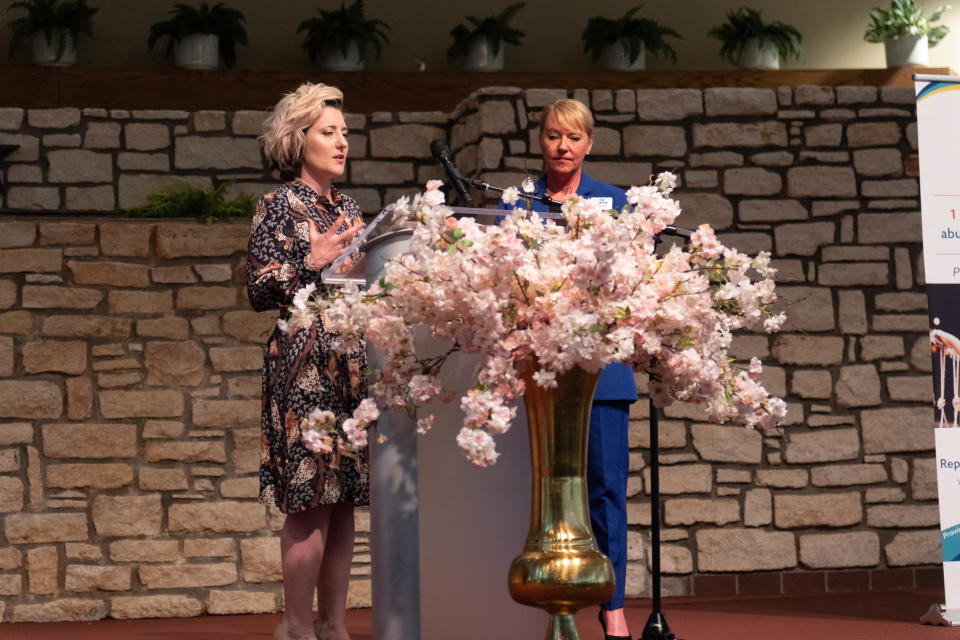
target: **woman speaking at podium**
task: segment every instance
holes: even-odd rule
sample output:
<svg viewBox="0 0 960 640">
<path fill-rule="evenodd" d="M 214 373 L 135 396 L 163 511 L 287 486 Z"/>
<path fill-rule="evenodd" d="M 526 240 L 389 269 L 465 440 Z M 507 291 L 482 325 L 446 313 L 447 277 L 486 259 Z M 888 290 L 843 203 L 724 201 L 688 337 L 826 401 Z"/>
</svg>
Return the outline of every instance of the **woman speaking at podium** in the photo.
<svg viewBox="0 0 960 640">
<path fill-rule="evenodd" d="M 354 539 L 354 506 L 369 504 L 367 451 L 346 452 L 342 423 L 366 396 L 361 371 L 365 365 L 365 346 L 357 343 L 344 355 L 333 350 L 336 336 L 325 331 L 320 320 L 301 323 L 288 312 L 297 291 L 312 284 L 323 294 L 321 271 L 342 253 L 362 227 L 362 212 L 355 201 L 333 188 L 332 181 L 343 174 L 349 146 L 342 108 L 342 92 L 333 86 L 306 83 L 281 99 L 265 122 L 262 140 L 265 155 L 288 181 L 259 200 L 251 225 L 247 265 L 247 290 L 252 307 L 259 311 L 281 309 L 281 320 L 266 344 L 262 385 L 260 501 L 287 514 L 280 536 L 285 612 L 273 635 L 275 640 L 349 640 L 344 618 Z M 320 433 L 303 427 L 317 409 L 327 411 L 337 428 Z M 311 603 L 316 590 L 318 617 L 314 622 Z"/>
<path fill-rule="evenodd" d="M 627 556 L 626 494 L 629 456 L 628 445 L 629 406 L 638 399 L 632 368 L 615 362 L 601 371 L 592 405 L 588 441 L 587 477 L 591 525 L 601 552 L 608 556 L 613 564 L 616 584 L 613 598 L 602 606 L 598 617 L 607 640 L 630 638 L 623 610 Z M 593 179 L 583 173 L 582 165 L 593 144 L 593 117 L 587 107 L 577 100 L 560 98 L 542 109 L 540 122 L 539 143 L 546 171 L 535 183 L 535 195 L 545 195 L 562 202 L 574 195 L 597 201 L 604 209 L 620 209 L 627 204 L 624 190 Z M 532 200 L 532 210 L 547 211 L 546 204 Z M 501 201 L 500 208 L 510 208 Z"/>
</svg>

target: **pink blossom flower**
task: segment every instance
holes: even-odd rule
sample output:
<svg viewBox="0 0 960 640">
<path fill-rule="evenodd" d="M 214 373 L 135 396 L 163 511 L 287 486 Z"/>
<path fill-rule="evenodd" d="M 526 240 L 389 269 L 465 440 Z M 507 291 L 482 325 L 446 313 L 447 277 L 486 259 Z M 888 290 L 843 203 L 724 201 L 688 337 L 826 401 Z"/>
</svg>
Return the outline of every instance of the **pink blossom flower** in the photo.
<svg viewBox="0 0 960 640">
<path fill-rule="evenodd" d="M 435 418 L 434 414 L 430 414 L 429 416 L 422 418 L 417 419 L 417 434 L 425 434 L 432 428 Z"/>
<path fill-rule="evenodd" d="M 368 428 L 384 409 L 399 408 L 411 413 L 436 396 L 448 402 L 454 395 L 443 388 L 441 368 L 446 356 L 427 357 L 414 349 L 414 328 L 423 326 L 450 345 L 451 351 L 481 355 L 473 386 L 460 399 L 464 425 L 456 439 L 469 459 L 482 466 L 496 461 L 495 437 L 509 429 L 516 414 L 516 400 L 526 389 L 518 371 L 521 362 L 534 361 L 534 383 L 543 388 L 556 386 L 557 377 L 576 366 L 594 372 L 613 362 L 622 362 L 651 374 L 650 393 L 658 407 L 677 401 L 704 403 L 713 421 L 736 420 L 752 428 L 766 428 L 784 419 L 785 403 L 770 396 L 759 382 L 760 362 L 738 367 L 728 355 L 734 331 L 761 323 L 768 332 L 778 329 L 784 317 L 771 311 L 775 290 L 769 253 L 753 258 L 723 245 L 706 224 L 695 232 L 688 247 L 675 246 L 658 255 L 654 253 L 654 236 L 675 220 L 681 209 L 668 195 L 676 183 L 671 176 L 661 175 L 655 184 L 627 190 L 631 212 L 609 212 L 590 201 L 574 196 L 562 205 L 563 224 L 518 208 L 506 213 L 500 225 L 484 226 L 462 217 L 454 228 L 447 224 L 450 212 L 437 185 L 429 185 L 426 193 L 394 203 L 395 219 L 416 222 L 407 252 L 386 264 L 382 280 L 364 291 L 349 286 L 329 300 L 315 300 L 309 293 L 299 296 L 287 324 L 297 326 L 311 314 L 323 314 L 325 328 L 338 334 L 342 350 L 362 337 L 382 354 L 384 364 L 370 381 L 369 396 L 342 425 L 352 447 L 366 445 Z M 511 187 L 503 201 L 515 203 L 521 191 Z M 417 428 L 422 431 L 430 428 L 432 417 L 418 419 Z"/>
<path fill-rule="evenodd" d="M 668 196 L 675 188 L 677 184 L 677 179 L 675 175 L 669 172 L 661 172 L 657 177 L 654 184 L 661 192 L 664 196 Z"/>
<path fill-rule="evenodd" d="M 504 190 L 501 196 L 501 200 L 506 204 L 513 206 L 519 198 L 519 190 L 515 187 L 509 187 Z"/>
<path fill-rule="evenodd" d="M 690 240 L 692 245 L 699 248 L 703 256 L 707 258 L 716 258 L 722 255 L 723 246 L 717 240 L 713 229 L 702 223 L 692 235 Z"/>
<path fill-rule="evenodd" d="M 370 398 L 365 398 L 360 403 L 354 413 L 354 417 L 361 421 L 368 423 L 376 420 L 379 416 L 380 412 L 374 400 Z"/>
<path fill-rule="evenodd" d="M 319 431 L 311 428 L 302 431 L 301 440 L 305 447 L 314 454 L 327 454 L 332 453 L 333 449 L 332 447 L 333 439 L 330 433 Z"/>
<path fill-rule="evenodd" d="M 368 436 L 368 432 L 363 424 L 363 427 L 359 421 L 353 418 L 349 418 L 344 421 L 342 427 L 347 438 L 350 444 L 357 449 L 361 449 L 367 446 Z"/>
<path fill-rule="evenodd" d="M 496 460 L 499 455 L 496 451 L 494 442 L 491 436 L 483 430 L 464 427 L 459 433 L 457 437 L 457 443 L 466 453 L 469 460 L 478 466 L 483 467 L 492 465 Z"/>
</svg>

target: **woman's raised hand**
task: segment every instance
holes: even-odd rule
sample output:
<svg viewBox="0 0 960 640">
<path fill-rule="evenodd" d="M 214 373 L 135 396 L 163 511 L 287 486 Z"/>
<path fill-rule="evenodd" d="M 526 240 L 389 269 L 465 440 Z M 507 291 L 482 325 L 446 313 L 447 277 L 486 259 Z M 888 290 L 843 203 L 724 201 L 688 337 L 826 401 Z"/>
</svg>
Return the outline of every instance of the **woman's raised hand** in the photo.
<svg viewBox="0 0 960 640">
<path fill-rule="evenodd" d="M 346 214 L 345 210 L 325 232 L 321 233 L 313 220 L 308 220 L 309 228 L 309 238 L 311 249 L 310 257 L 313 264 L 321 268 L 333 262 L 350 244 L 363 227 L 362 221 L 358 219 L 354 221 L 342 232 L 337 232 L 344 221 Z"/>
</svg>

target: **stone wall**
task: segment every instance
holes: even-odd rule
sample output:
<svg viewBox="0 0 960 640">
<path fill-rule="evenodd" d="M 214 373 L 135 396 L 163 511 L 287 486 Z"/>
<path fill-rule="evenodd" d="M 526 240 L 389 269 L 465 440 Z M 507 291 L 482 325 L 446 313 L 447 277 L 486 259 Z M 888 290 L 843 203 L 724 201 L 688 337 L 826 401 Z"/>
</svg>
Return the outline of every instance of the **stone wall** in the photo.
<svg viewBox="0 0 960 640">
<path fill-rule="evenodd" d="M 264 113 L 0 109 L 0 142 L 22 144 L 5 170 L 6 209 L 20 211 L 0 218 L 0 535 L 0 620 L 89 619 L 275 611 L 281 604 L 276 532 L 282 517 L 256 503 L 260 346 L 274 319 L 249 311 L 241 288 L 246 225 L 118 220 L 111 212 L 141 202 L 145 192 L 178 179 L 209 184 L 232 178 L 238 188 L 262 193 L 271 184 L 253 141 Z M 812 592 L 939 585 L 940 548 L 933 451 L 930 366 L 922 269 L 913 91 L 907 87 L 804 87 L 759 89 L 576 91 L 597 114 L 596 140 L 586 171 L 619 186 L 647 182 L 649 174 L 670 168 L 682 175 L 680 227 L 710 222 L 726 242 L 749 252 L 772 250 L 789 322 L 780 336 L 744 333 L 733 344 L 737 358 L 764 357 L 768 388 L 789 401 L 788 438 L 765 437 L 738 427 L 709 425 L 696 407 L 670 406 L 661 422 L 665 593 L 702 595 Z M 351 161 L 343 187 L 370 212 L 440 173 L 429 157 L 428 141 L 447 134 L 461 168 L 504 187 L 541 168 L 535 131 L 538 108 L 566 91 L 490 88 L 473 95 L 450 114 L 382 112 L 351 116 Z M 631 420 L 629 595 L 649 593 L 649 465 L 646 403 L 640 401 Z M 369 602 L 366 515 L 361 514 L 352 603 Z"/>
</svg>

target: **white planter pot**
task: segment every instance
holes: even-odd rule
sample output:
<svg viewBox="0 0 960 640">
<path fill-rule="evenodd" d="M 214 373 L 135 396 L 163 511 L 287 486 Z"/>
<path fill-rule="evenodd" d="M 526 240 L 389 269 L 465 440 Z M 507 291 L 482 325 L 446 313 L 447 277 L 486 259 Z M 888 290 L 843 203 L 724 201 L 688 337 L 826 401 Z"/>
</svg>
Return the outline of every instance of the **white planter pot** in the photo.
<svg viewBox="0 0 960 640">
<path fill-rule="evenodd" d="M 766 40 L 761 47 L 758 39 L 752 38 L 745 43 L 738 60 L 737 67 L 745 69 L 779 69 L 779 53 L 774 43 Z"/>
<path fill-rule="evenodd" d="M 601 60 L 604 68 L 611 70 L 632 71 L 645 69 L 645 47 L 641 45 L 639 54 L 632 64 L 629 60 L 628 49 L 625 41 L 620 40 L 606 46 L 601 53 Z"/>
<path fill-rule="evenodd" d="M 348 46 L 347 54 L 343 55 L 339 49 L 335 49 L 327 52 L 321 57 L 320 63 L 322 68 L 330 70 L 341 71 L 352 71 L 364 69 L 364 61 L 360 56 L 360 48 L 358 42 L 352 41 Z"/>
<path fill-rule="evenodd" d="M 193 34 L 186 36 L 176 43 L 175 50 L 175 63 L 177 67 L 196 70 L 215 69 L 219 67 L 219 37 L 214 34 Z"/>
<path fill-rule="evenodd" d="M 61 56 L 57 59 L 57 41 L 49 42 L 44 34 L 40 33 L 34 35 L 32 41 L 32 60 L 35 65 L 46 66 L 56 66 L 60 67 L 73 66 L 76 62 L 76 50 L 73 38 L 69 33 L 64 33 L 63 36 L 65 43 L 64 50 Z"/>
<path fill-rule="evenodd" d="M 928 66 L 928 40 L 926 35 L 912 36 L 907 35 L 899 38 L 884 41 L 887 68 L 915 65 Z"/>
<path fill-rule="evenodd" d="M 494 71 L 503 70 L 504 66 L 504 52 L 505 44 L 501 42 L 499 51 L 495 57 L 492 52 L 492 47 L 489 41 L 483 37 L 474 39 L 469 52 L 464 63 L 464 68 L 477 71 Z"/>
</svg>

